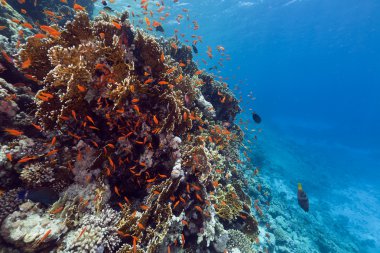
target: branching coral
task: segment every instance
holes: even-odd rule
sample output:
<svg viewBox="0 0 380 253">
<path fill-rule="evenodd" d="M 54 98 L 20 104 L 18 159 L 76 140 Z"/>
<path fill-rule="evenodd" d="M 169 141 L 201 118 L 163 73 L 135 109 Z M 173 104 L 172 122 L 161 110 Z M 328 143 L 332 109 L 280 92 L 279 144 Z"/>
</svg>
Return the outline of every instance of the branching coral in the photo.
<svg viewBox="0 0 380 253">
<path fill-rule="evenodd" d="M 40 186 L 45 185 L 54 181 L 54 173 L 53 168 L 52 168 L 41 163 L 32 163 L 28 165 L 21 171 L 20 178 L 26 185 L 26 186 L 34 188 Z"/>
<path fill-rule="evenodd" d="M 15 211 L 22 202 L 18 197 L 18 192 L 22 189 L 13 189 L 1 194 L 0 195 L 0 225 L 6 216 Z"/>
<path fill-rule="evenodd" d="M 252 248 L 252 243 L 248 237 L 245 234 L 238 230 L 230 229 L 232 230 L 228 230 L 229 238 L 228 242 L 227 243 L 227 248 L 233 252 L 249 253 L 253 253 L 255 252 Z"/>
<path fill-rule="evenodd" d="M 118 247 L 121 241 L 116 232 L 115 226 L 120 218 L 118 213 L 106 206 L 101 213 L 96 215 L 86 214 L 81 220 L 81 226 L 79 226 L 77 230 L 70 231 L 63 241 L 58 250 L 58 252 L 94 252 L 114 252 Z"/>
</svg>

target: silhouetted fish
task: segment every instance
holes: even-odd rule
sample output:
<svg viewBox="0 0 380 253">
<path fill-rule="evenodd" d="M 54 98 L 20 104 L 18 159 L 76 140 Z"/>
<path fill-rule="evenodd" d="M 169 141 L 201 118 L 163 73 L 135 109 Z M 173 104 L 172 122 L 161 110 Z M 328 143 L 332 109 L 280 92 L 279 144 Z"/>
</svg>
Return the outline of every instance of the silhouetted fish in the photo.
<svg viewBox="0 0 380 253">
<path fill-rule="evenodd" d="M 298 191 L 297 195 L 298 203 L 303 210 L 307 212 L 309 211 L 309 201 L 307 196 L 305 192 L 303 191 L 301 183 L 298 183 Z"/>
<path fill-rule="evenodd" d="M 105 6 L 107 6 L 107 2 L 104 0 L 102 2 L 102 4 Z"/>
<path fill-rule="evenodd" d="M 261 118 L 257 113 L 253 112 L 252 115 L 253 120 L 258 124 L 261 123 Z"/>
<path fill-rule="evenodd" d="M 197 54 L 198 53 L 198 49 L 193 45 L 192 44 L 192 48 L 195 54 L 196 53 Z"/>
<path fill-rule="evenodd" d="M 164 28 L 160 25 L 156 27 L 156 31 L 163 32 L 164 32 Z"/>
<path fill-rule="evenodd" d="M 111 8 L 107 6 L 106 5 L 103 9 L 108 12 L 113 12 L 115 11 Z"/>
<path fill-rule="evenodd" d="M 53 191 L 49 188 L 45 187 L 45 188 L 34 189 L 30 190 L 23 190 L 18 193 L 18 197 L 23 200 L 28 199 L 34 202 L 38 202 L 44 204 L 45 206 L 49 206 L 51 205 L 59 199 L 59 195 L 55 192 Z"/>
</svg>

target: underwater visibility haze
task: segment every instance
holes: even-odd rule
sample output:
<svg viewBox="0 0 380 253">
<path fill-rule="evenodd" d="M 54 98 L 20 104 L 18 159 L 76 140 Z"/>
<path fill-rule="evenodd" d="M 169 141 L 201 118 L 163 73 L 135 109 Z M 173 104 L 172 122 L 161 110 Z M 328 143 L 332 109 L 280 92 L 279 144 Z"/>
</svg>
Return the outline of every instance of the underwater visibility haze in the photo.
<svg viewBox="0 0 380 253">
<path fill-rule="evenodd" d="M 155 0 L 53 0 L 0 0 L 0 252 L 100 252 L 137 253 L 204 252 L 239 253 L 380 252 L 380 16 L 380 2 L 376 0 Z"/>
</svg>

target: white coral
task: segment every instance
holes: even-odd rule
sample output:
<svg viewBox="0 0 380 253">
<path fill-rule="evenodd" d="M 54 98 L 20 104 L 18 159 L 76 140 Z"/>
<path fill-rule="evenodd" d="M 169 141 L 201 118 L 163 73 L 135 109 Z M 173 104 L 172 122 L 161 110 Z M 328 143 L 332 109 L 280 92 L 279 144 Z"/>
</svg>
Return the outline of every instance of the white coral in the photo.
<svg viewBox="0 0 380 253">
<path fill-rule="evenodd" d="M 120 218 L 120 214 L 109 207 L 107 207 L 99 214 L 87 214 L 80 220 L 81 224 L 76 230 L 70 231 L 63 241 L 62 246 L 58 251 L 60 253 L 67 253 L 86 252 L 90 253 L 113 252 L 117 249 L 121 241 L 116 232 L 116 225 Z"/>
</svg>

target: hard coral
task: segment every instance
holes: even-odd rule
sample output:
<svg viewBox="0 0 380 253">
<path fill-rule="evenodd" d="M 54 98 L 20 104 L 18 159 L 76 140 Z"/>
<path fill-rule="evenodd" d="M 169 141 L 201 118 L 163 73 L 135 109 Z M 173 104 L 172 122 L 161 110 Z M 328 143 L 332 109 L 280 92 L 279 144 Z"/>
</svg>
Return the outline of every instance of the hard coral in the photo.
<svg viewBox="0 0 380 253">
<path fill-rule="evenodd" d="M 62 239 L 63 243 L 58 250 L 63 252 L 78 251 L 116 251 L 121 244 L 119 252 L 163 252 L 168 247 L 175 251 L 182 247 L 189 251 L 224 251 L 228 237 L 225 227 L 234 225 L 226 224 L 225 220 L 237 220 L 236 226 L 253 235 L 257 224 L 243 205 L 244 195 L 233 186 L 242 175 L 234 172 L 234 164 L 238 158 L 238 149 L 242 140 L 242 131 L 232 122 L 239 111 L 238 102 L 227 87 L 205 74 L 194 75 L 199 70 L 192 60 L 191 49 L 174 41 L 162 42 L 140 30 L 136 31 L 124 15 L 118 20 L 108 15 L 103 15 L 91 21 L 84 12 L 78 12 L 75 18 L 65 26 L 60 35 L 39 40 L 30 37 L 18 56 L 20 62 L 31 59 L 32 66 L 22 71 L 37 78 L 42 87 L 36 95 L 37 106 L 36 119 L 41 126 L 40 136 L 34 140 L 45 144 L 27 152 L 33 159 L 15 167 L 25 169 L 37 166 L 35 174 L 41 175 L 32 182 L 30 172 L 22 172 L 21 178 L 32 186 L 41 179 L 42 164 L 53 164 L 52 169 L 47 175 L 60 183 L 61 198 L 47 210 L 52 219 L 60 220 L 70 230 Z M 243 225 L 242 217 L 246 217 L 249 227 Z"/>
<path fill-rule="evenodd" d="M 121 241 L 116 232 L 115 226 L 120 218 L 119 213 L 106 206 L 100 214 L 87 214 L 81 219 L 81 223 L 77 230 L 70 231 L 61 244 L 57 252 L 64 252 L 68 253 L 81 252 L 114 252 L 118 247 Z"/>
<path fill-rule="evenodd" d="M 223 219 L 230 221 L 234 220 L 235 218 L 239 216 L 240 213 L 243 209 L 243 204 L 237 195 L 233 186 L 229 184 L 225 188 L 225 189 L 220 188 L 215 196 L 216 204 L 216 214 Z"/>
</svg>

